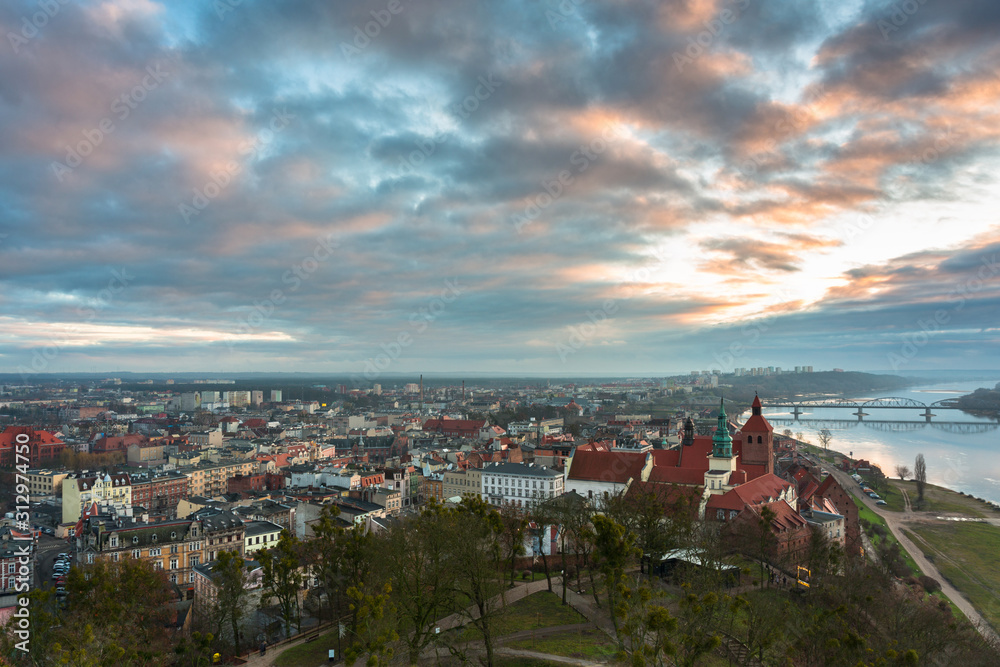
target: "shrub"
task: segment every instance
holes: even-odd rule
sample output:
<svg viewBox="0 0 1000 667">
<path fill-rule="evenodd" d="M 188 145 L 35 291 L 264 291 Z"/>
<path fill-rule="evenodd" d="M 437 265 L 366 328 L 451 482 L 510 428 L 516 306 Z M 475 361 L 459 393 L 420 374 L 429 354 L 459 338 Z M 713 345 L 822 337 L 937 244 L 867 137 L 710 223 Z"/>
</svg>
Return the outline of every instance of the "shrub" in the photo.
<svg viewBox="0 0 1000 667">
<path fill-rule="evenodd" d="M 532 577 L 532 572 L 529 570 L 524 570 L 522 573 L 522 579 L 525 580 L 530 580 Z"/>
<path fill-rule="evenodd" d="M 941 590 L 941 584 L 935 579 L 926 575 L 921 575 L 919 578 L 920 583 L 928 594 L 931 594 L 937 591 Z"/>
</svg>

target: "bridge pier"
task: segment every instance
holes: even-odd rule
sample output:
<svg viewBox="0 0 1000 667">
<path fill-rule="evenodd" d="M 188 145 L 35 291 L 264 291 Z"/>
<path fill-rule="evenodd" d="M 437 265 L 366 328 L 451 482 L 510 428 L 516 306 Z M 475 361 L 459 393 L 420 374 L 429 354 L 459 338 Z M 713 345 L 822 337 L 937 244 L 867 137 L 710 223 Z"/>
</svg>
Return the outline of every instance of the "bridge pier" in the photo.
<svg viewBox="0 0 1000 667">
<path fill-rule="evenodd" d="M 797 421 L 802 413 L 799 406 L 795 405 L 793 408 L 792 414 Z"/>
<path fill-rule="evenodd" d="M 858 408 L 857 412 L 853 413 L 851 413 L 858 417 L 858 421 L 862 421 L 864 416 L 868 416 L 868 413 L 863 412 L 862 408 Z"/>
<path fill-rule="evenodd" d="M 937 416 L 931 412 L 929 407 L 924 410 L 924 411 L 925 412 L 921 413 L 921 416 L 925 417 L 925 422 L 930 423 L 932 417 Z"/>
</svg>

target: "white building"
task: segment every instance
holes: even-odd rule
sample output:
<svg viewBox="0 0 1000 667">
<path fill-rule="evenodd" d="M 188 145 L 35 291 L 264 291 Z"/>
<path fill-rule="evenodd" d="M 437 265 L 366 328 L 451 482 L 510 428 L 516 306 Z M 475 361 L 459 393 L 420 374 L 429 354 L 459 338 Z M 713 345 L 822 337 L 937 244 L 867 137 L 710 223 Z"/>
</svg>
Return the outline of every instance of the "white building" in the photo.
<svg viewBox="0 0 1000 667">
<path fill-rule="evenodd" d="M 564 478 L 561 472 L 533 464 L 515 463 L 496 463 L 482 468 L 482 486 L 481 491 L 483 500 L 495 505 L 510 503 L 518 507 L 526 507 L 536 502 L 553 498 L 562 494 L 564 490 Z"/>
</svg>

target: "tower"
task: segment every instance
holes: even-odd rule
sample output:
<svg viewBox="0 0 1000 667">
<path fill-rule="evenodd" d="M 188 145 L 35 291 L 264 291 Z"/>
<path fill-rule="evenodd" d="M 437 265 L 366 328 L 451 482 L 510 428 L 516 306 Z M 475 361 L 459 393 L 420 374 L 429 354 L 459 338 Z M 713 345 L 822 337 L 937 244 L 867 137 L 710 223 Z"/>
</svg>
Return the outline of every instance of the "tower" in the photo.
<svg viewBox="0 0 1000 667">
<path fill-rule="evenodd" d="M 733 454 L 732 447 L 732 439 L 729 433 L 726 413 L 724 407 L 724 399 L 720 399 L 720 409 L 717 426 L 713 439 L 713 458 L 732 458 Z"/>
<path fill-rule="evenodd" d="M 756 394 L 751 409 L 752 413 L 739 432 L 741 456 L 741 462 L 745 464 L 765 466 L 766 473 L 773 473 L 774 464 L 773 445 L 773 427 L 762 415 L 762 406 L 759 397 Z"/>
<path fill-rule="evenodd" d="M 712 452 L 708 459 L 708 468 L 704 476 L 706 491 L 713 494 L 720 494 L 731 488 L 730 478 L 736 470 L 737 458 L 733 453 L 733 442 L 729 433 L 727 416 L 724 407 L 724 398 L 720 402 L 720 409 L 716 431 L 713 436 L 713 445 Z"/>
</svg>

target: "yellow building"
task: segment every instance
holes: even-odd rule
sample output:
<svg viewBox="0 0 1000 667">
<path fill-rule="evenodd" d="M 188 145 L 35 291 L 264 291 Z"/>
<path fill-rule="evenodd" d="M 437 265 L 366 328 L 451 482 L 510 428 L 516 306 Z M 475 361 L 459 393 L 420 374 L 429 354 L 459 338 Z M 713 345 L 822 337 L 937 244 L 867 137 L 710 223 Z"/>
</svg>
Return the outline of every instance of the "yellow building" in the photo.
<svg viewBox="0 0 1000 667">
<path fill-rule="evenodd" d="M 71 473 L 67 471 L 37 470 L 32 470 L 27 473 L 28 481 L 29 493 L 33 501 L 46 497 L 57 495 L 61 490 L 62 483 Z"/>
<path fill-rule="evenodd" d="M 444 473 L 442 477 L 442 499 L 446 500 L 453 497 L 459 497 L 467 493 L 480 495 L 481 491 L 482 469 L 472 468 L 462 471 L 449 471 Z"/>
<path fill-rule="evenodd" d="M 189 496 L 204 496 L 209 498 L 227 493 L 227 483 L 230 478 L 239 475 L 248 475 L 257 470 L 257 461 L 248 461 L 204 464 L 180 469 L 182 473 L 187 474 L 190 481 Z"/>
<path fill-rule="evenodd" d="M 107 473 L 91 475 L 85 474 L 68 476 L 63 480 L 62 523 L 72 523 L 78 521 L 82 515 L 84 508 L 96 502 L 99 507 L 112 507 L 124 514 L 124 510 L 131 508 L 131 482 L 128 474 L 122 473 L 111 475 Z"/>
</svg>

